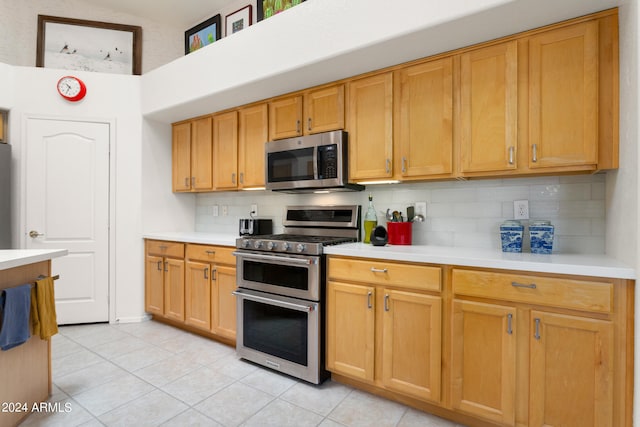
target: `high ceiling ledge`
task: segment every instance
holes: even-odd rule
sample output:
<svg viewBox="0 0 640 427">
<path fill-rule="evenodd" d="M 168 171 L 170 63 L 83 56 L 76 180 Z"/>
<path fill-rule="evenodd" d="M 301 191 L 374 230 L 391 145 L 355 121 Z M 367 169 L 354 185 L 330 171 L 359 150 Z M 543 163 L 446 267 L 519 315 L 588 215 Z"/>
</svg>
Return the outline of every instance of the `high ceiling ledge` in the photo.
<svg viewBox="0 0 640 427">
<path fill-rule="evenodd" d="M 210 113 L 409 61 L 618 6 L 621 0 L 448 0 L 407 0 L 400 2 L 376 0 L 310 0 L 285 12 L 263 21 L 143 75 L 141 80 L 142 110 L 146 118 L 169 123 Z"/>
</svg>

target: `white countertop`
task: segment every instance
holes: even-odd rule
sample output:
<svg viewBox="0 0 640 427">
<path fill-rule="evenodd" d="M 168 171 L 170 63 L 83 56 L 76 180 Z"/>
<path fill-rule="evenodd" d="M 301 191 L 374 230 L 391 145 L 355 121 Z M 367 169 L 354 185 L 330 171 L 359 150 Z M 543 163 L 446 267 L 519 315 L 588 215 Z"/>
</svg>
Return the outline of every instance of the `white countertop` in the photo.
<svg viewBox="0 0 640 427">
<path fill-rule="evenodd" d="M 636 274 L 635 269 L 613 258 L 603 255 L 559 254 L 504 253 L 498 250 L 420 245 L 387 245 L 383 247 L 378 247 L 361 243 L 352 243 L 326 247 L 324 251 L 326 254 L 390 260 L 487 268 L 528 271 L 533 272 L 577 275 L 635 280 Z"/>
<path fill-rule="evenodd" d="M 143 234 L 143 238 L 150 239 L 189 243 L 193 243 L 214 245 L 229 246 L 235 247 L 236 241 L 239 237 L 238 233 L 218 233 L 196 232 L 155 232 Z"/>
<path fill-rule="evenodd" d="M 0 270 L 4 270 L 48 260 L 59 257 L 65 256 L 69 253 L 66 249 L 54 250 L 24 249 L 9 249 L 7 250 L 0 250 Z"/>
<path fill-rule="evenodd" d="M 558 254 L 547 255 L 526 253 L 504 253 L 498 250 L 421 245 L 388 245 L 381 247 L 360 243 L 352 243 L 324 247 L 324 253 L 334 255 L 448 265 L 525 271 L 543 273 L 550 273 L 626 279 L 636 279 L 635 269 L 613 258 L 604 255 Z M 235 246 L 235 241 L 239 236 L 235 233 L 177 232 L 144 233 L 143 238 L 171 241 L 229 246 Z"/>
</svg>

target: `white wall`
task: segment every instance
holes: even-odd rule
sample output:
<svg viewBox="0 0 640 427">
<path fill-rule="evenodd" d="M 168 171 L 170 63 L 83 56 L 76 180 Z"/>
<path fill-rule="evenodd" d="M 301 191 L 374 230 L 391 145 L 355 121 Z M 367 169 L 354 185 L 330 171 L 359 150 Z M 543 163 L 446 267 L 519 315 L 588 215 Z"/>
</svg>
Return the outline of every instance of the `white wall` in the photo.
<svg viewBox="0 0 640 427">
<path fill-rule="evenodd" d="M 48 15 L 69 18 L 108 22 L 120 24 L 142 26 L 143 30 L 142 53 L 142 68 L 143 74 L 184 55 L 184 32 L 187 28 L 173 28 L 169 25 L 157 23 L 148 19 L 101 8 L 81 0 L 0 0 L 0 26 L 2 37 L 0 44 L 0 62 L 13 65 L 26 66 L 35 66 L 36 56 L 37 24 L 37 15 Z"/>
<path fill-rule="evenodd" d="M 142 119 L 140 115 L 140 104 L 139 77 L 81 72 L 74 73 L 87 84 L 87 96 L 82 102 L 68 103 L 59 96 L 55 88 L 58 80 L 66 71 L 29 67 L 14 67 L 11 85 L 21 89 L 10 104 L 10 141 L 13 146 L 14 172 L 14 193 L 17 199 L 15 215 L 17 227 L 14 239 L 23 247 L 25 243 L 25 231 L 28 224 L 24 224 L 23 212 L 25 199 L 23 178 L 28 171 L 23 170 L 24 139 L 22 133 L 26 115 L 81 119 L 97 119 L 115 122 L 114 144 L 111 148 L 111 160 L 115 174 L 112 178 L 112 199 L 115 205 L 111 210 L 114 214 L 110 221 L 114 228 L 112 244 L 112 276 L 110 280 L 112 288 L 111 320 L 137 320 L 141 318 L 144 305 L 143 270 L 143 246 L 141 236 L 141 151 Z"/>
</svg>

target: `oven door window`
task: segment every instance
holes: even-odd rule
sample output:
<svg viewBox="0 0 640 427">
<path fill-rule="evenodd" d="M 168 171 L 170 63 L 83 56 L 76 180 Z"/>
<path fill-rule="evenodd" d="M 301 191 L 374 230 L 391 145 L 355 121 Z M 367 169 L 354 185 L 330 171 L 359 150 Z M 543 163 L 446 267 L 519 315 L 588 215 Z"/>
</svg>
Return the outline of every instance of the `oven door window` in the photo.
<svg viewBox="0 0 640 427">
<path fill-rule="evenodd" d="M 243 261 L 243 280 L 253 282 L 278 286 L 295 289 L 308 290 L 309 286 L 309 268 L 300 266 L 285 265 L 254 261 L 245 259 Z"/>
<path fill-rule="evenodd" d="M 305 366 L 308 362 L 308 313 L 244 299 L 243 304 L 243 346 Z"/>
<path fill-rule="evenodd" d="M 306 148 L 268 153 L 268 163 L 267 167 L 268 173 L 268 181 L 272 183 L 281 182 L 312 180 L 314 179 L 314 153 L 315 147 Z"/>
</svg>

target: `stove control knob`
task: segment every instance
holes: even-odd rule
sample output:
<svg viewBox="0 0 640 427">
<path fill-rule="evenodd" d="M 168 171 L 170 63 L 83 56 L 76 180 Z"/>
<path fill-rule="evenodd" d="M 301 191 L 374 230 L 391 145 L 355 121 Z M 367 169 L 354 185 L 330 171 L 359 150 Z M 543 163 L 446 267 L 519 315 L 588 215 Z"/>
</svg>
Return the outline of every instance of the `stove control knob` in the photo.
<svg viewBox="0 0 640 427">
<path fill-rule="evenodd" d="M 249 241 L 248 239 L 243 241 L 242 246 L 245 248 L 249 248 L 251 244 L 250 239 Z"/>
<path fill-rule="evenodd" d="M 282 250 L 285 251 L 289 250 L 290 248 L 290 244 L 287 242 L 283 242 L 282 245 Z"/>
<path fill-rule="evenodd" d="M 263 242 L 258 240 L 254 242 L 254 248 L 257 249 L 261 248 L 263 246 Z"/>
<path fill-rule="evenodd" d="M 300 253 L 304 251 L 305 251 L 306 247 L 304 244 L 300 243 L 296 246 L 296 251 Z"/>
<path fill-rule="evenodd" d="M 276 245 L 275 246 L 274 242 L 269 241 L 267 244 L 267 249 L 269 250 L 273 250 Z"/>
</svg>

